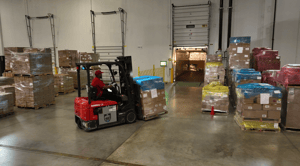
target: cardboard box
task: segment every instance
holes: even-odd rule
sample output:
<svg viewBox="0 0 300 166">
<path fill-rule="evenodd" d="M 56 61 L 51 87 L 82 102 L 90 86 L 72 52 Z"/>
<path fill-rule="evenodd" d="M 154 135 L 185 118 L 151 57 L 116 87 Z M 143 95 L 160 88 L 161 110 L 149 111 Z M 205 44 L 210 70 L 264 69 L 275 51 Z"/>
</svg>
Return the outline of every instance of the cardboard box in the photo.
<svg viewBox="0 0 300 166">
<path fill-rule="evenodd" d="M 58 92 L 64 93 L 73 92 L 74 90 L 74 86 L 73 77 L 69 77 L 69 75 L 67 74 L 57 74 L 55 75 L 54 76 L 54 85 L 58 88 Z"/>
<path fill-rule="evenodd" d="M 77 50 L 58 50 L 59 63 L 59 67 L 76 67 L 76 63 L 79 62 L 79 51 Z"/>
<path fill-rule="evenodd" d="M 48 104 L 53 104 L 55 100 L 54 95 L 55 97 L 54 82 L 54 76 L 52 75 L 41 75 L 39 76 L 30 77 L 28 76 L 16 76 L 14 77 L 15 83 L 16 105 L 16 106 L 25 107 L 29 107 L 33 108 L 38 107 L 42 107 Z"/>
<path fill-rule="evenodd" d="M 245 110 L 255 110 L 256 111 L 263 110 L 262 107 L 262 105 L 260 104 L 243 104 L 243 107 L 241 107 Z"/>
<path fill-rule="evenodd" d="M 53 74 L 52 67 L 52 60 L 51 53 L 18 53 L 17 52 L 15 61 L 13 64 L 13 69 L 14 74 L 38 75 L 45 74 Z"/>
<path fill-rule="evenodd" d="M 0 114 L 5 114 L 9 112 L 13 111 L 14 107 L 14 97 L 12 93 L 8 93 L 2 92 L 0 94 Z"/>
<path fill-rule="evenodd" d="M 266 111 L 246 111 L 246 110 L 242 112 L 242 116 L 244 116 L 246 118 L 268 118 L 268 112 Z"/>
<path fill-rule="evenodd" d="M 281 104 L 276 105 L 270 104 L 268 105 L 263 105 L 263 110 L 268 110 L 277 111 L 281 111 Z"/>
<path fill-rule="evenodd" d="M 281 117 L 281 111 L 277 111 L 271 110 L 273 111 L 268 111 L 268 119 L 280 119 Z"/>
<path fill-rule="evenodd" d="M 0 86 L 0 93 L 9 93 L 13 94 L 13 98 L 14 97 L 12 102 L 15 104 L 15 87 L 12 85 L 6 85 L 4 86 Z"/>
<path fill-rule="evenodd" d="M 14 78 L 12 77 L 2 77 L 4 76 L 0 77 L 0 86 L 10 85 L 14 84 Z"/>
</svg>

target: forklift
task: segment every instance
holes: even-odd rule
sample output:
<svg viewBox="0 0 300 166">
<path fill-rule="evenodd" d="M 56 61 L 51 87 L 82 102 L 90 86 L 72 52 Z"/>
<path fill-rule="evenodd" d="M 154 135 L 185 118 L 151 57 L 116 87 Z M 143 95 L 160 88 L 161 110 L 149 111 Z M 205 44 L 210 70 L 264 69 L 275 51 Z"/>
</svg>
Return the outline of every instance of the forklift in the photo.
<svg viewBox="0 0 300 166">
<path fill-rule="evenodd" d="M 74 102 L 75 116 L 75 121 L 78 127 L 85 131 L 89 131 L 93 130 L 117 125 L 126 123 L 130 124 L 135 122 L 137 118 L 142 119 L 143 115 L 141 106 L 140 101 L 140 89 L 138 85 L 134 83 L 133 79 L 130 74 L 132 71 L 132 63 L 131 56 L 120 56 L 113 62 L 106 62 L 84 63 L 76 63 L 77 69 L 77 75 L 78 87 L 81 87 L 80 83 L 80 70 L 84 69 L 87 73 L 87 91 L 88 97 L 81 97 L 81 88 L 78 89 L 78 98 L 77 96 Z M 110 85 L 113 85 L 113 87 L 108 89 L 103 89 L 109 91 L 119 96 L 122 100 L 119 104 L 115 101 L 111 101 L 104 98 L 97 98 L 97 88 L 91 86 L 90 73 L 90 68 L 93 66 L 100 66 L 105 64 L 109 69 L 111 81 Z M 115 80 L 115 76 L 119 73 L 120 80 L 120 87 Z M 118 66 L 118 71 L 112 69 L 112 66 Z"/>
</svg>

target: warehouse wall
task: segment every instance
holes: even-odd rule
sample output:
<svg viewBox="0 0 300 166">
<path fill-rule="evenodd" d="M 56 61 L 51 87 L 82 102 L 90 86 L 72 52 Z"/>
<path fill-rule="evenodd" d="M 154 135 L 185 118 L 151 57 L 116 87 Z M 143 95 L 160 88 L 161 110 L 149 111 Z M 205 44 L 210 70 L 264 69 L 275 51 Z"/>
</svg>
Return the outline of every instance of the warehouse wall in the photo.
<svg viewBox="0 0 300 166">
<path fill-rule="evenodd" d="M 292 63 L 292 64 L 296 63 L 300 63 L 300 9 L 299 11 L 300 1 L 298 0 L 294 0 L 282 1 L 278 0 L 277 9 L 276 21 L 275 30 L 275 42 L 274 49 L 278 50 L 282 58 L 281 57 L 282 66 L 286 64 Z"/>
<path fill-rule="evenodd" d="M 55 16 L 56 40 L 58 49 L 76 49 L 83 51 L 92 52 L 92 43 L 90 17 L 90 9 L 97 11 L 104 11 L 117 10 L 118 6 L 124 8 L 128 13 L 127 22 L 126 55 L 133 56 L 134 75 L 137 76 L 137 67 L 141 67 L 141 70 L 151 69 L 153 64 L 159 67 L 159 61 L 168 59 L 172 53 L 169 46 L 171 43 L 170 18 L 171 4 L 180 5 L 207 3 L 207 0 L 115 0 L 92 0 L 92 7 L 90 1 L 83 0 L 0 0 L 0 11 L 2 26 L 4 46 L 29 46 L 24 15 L 28 14 L 32 16 L 41 16 L 52 12 Z M 234 0 L 233 7 L 232 36 L 251 36 L 251 47 L 266 46 L 271 48 L 271 42 L 274 0 Z M 299 11 L 297 7 L 299 3 L 297 0 L 288 0 L 292 3 L 286 3 L 278 1 L 277 19 L 275 37 L 275 49 L 279 49 L 280 55 L 289 57 L 283 59 L 283 64 L 294 62 L 296 58 L 299 64 L 300 58 L 295 56 L 299 53 L 300 47 L 296 47 L 299 43 Z M 118 16 L 108 16 L 104 17 L 96 16 L 96 31 L 97 45 L 119 45 L 121 41 L 120 38 L 120 24 Z M 52 46 L 50 26 L 48 20 L 41 20 L 37 21 L 33 21 L 33 47 L 48 47 Z M 210 53 L 217 51 L 218 40 L 219 0 L 212 0 L 211 31 L 211 46 Z M 226 49 L 227 32 L 228 0 L 224 0 L 223 41 L 223 50 Z M 165 73 L 169 76 L 169 72 Z"/>
</svg>

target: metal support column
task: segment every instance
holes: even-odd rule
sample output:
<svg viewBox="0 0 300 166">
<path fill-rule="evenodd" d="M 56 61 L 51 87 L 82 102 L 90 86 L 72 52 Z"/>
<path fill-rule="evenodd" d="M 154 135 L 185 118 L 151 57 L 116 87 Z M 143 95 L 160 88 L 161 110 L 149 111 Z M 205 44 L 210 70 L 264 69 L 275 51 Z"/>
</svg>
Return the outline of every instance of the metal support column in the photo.
<svg viewBox="0 0 300 166">
<path fill-rule="evenodd" d="M 25 15 L 27 31 L 30 47 L 33 47 L 32 40 L 32 35 L 31 20 L 48 19 L 49 19 L 50 23 L 51 31 L 53 46 L 53 50 L 54 54 L 52 55 L 54 55 L 52 61 L 54 61 L 55 68 L 56 66 L 57 68 L 56 53 L 56 45 L 55 32 L 54 15 L 50 13 L 49 12 L 47 16 L 33 17 L 31 17 L 27 15 Z"/>
</svg>

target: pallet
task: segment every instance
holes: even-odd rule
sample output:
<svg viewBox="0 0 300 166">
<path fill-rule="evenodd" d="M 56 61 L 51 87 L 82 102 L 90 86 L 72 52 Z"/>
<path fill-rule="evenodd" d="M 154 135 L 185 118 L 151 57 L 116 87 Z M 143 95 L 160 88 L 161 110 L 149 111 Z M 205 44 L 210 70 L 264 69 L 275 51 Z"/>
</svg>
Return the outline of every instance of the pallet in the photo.
<svg viewBox="0 0 300 166">
<path fill-rule="evenodd" d="M 282 124 L 280 124 L 280 128 L 281 127 L 283 131 L 289 132 L 293 132 L 300 133 L 300 129 L 299 128 L 287 127 L 286 127 Z"/>
<path fill-rule="evenodd" d="M 3 118 L 14 114 L 14 111 L 11 111 L 7 113 L 0 113 L 0 118 Z"/>
<path fill-rule="evenodd" d="M 281 123 L 281 119 L 275 119 L 261 118 L 246 118 L 243 116 L 242 116 L 237 112 L 236 111 L 236 115 L 242 118 L 243 121 L 257 121 L 261 122 L 276 123 Z"/>
<path fill-rule="evenodd" d="M 215 113 L 215 115 L 224 115 L 225 116 L 229 115 L 229 112 L 224 112 L 214 111 Z M 211 112 L 211 110 L 202 110 L 201 112 L 204 114 L 210 114 Z"/>
<path fill-rule="evenodd" d="M 17 106 L 18 108 L 27 109 L 33 109 L 37 110 L 37 109 L 49 107 L 51 105 L 55 105 L 55 101 L 52 102 L 48 104 L 44 104 L 40 106 L 31 107 L 23 106 Z"/>
<path fill-rule="evenodd" d="M 279 128 L 267 128 L 259 127 L 247 128 L 244 126 L 242 118 L 237 115 L 235 115 L 234 118 L 235 121 L 240 128 L 244 131 L 260 132 L 280 132 L 281 130 L 279 126 L 277 127 Z"/>
<path fill-rule="evenodd" d="M 59 94 L 64 95 L 75 92 L 75 88 L 74 90 L 63 92 L 59 92 Z"/>
<path fill-rule="evenodd" d="M 53 75 L 53 73 L 42 73 L 44 74 L 39 74 L 35 75 L 31 74 L 14 74 L 14 76 L 28 77 L 42 76 L 51 75 Z"/>
<path fill-rule="evenodd" d="M 169 111 L 165 111 L 158 114 L 149 116 L 143 118 L 143 120 L 147 121 L 158 117 L 161 115 L 167 114 L 168 112 Z"/>
</svg>

